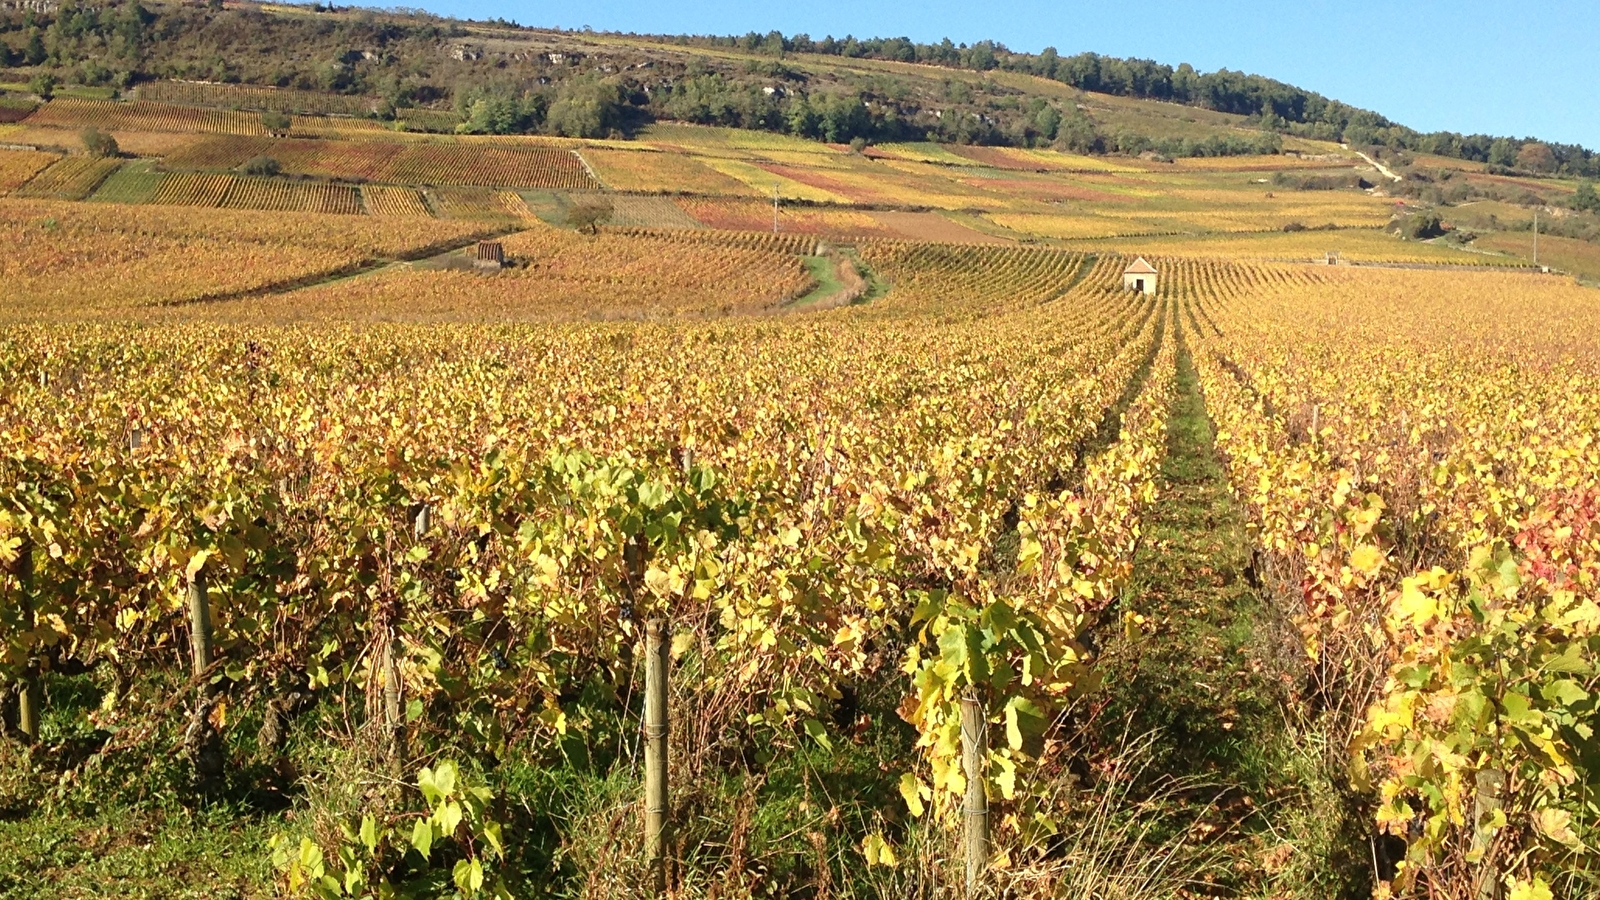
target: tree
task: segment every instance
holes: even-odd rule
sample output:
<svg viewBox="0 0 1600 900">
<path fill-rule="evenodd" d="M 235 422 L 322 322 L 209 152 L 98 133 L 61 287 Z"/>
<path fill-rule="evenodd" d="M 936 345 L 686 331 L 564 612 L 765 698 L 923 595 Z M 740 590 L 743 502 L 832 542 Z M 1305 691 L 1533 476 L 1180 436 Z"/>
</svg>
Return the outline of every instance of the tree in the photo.
<svg viewBox="0 0 1600 900">
<path fill-rule="evenodd" d="M 1047 105 L 1036 113 L 1033 124 L 1041 137 L 1047 141 L 1053 141 L 1057 136 L 1062 120 L 1061 114 L 1055 107 Z"/>
<path fill-rule="evenodd" d="M 1600 213 L 1600 196 L 1598 196 L 1593 183 L 1587 180 L 1580 183 L 1571 200 L 1571 205 L 1575 210 Z"/>
<path fill-rule="evenodd" d="M 263 155 L 252 158 L 246 162 L 242 168 L 243 173 L 248 175 L 269 177 L 277 175 L 281 172 L 281 167 L 278 161 L 272 157 Z"/>
<path fill-rule="evenodd" d="M 610 220 L 613 210 L 609 204 L 589 202 L 577 204 L 568 210 L 567 217 L 567 223 L 578 231 L 590 234 L 596 234 L 599 226 Z"/>
<path fill-rule="evenodd" d="M 577 77 L 565 82 L 550 107 L 546 119 L 548 129 L 553 133 L 569 137 L 592 138 L 603 137 L 621 125 L 620 96 L 615 84 L 592 77 Z"/>
<path fill-rule="evenodd" d="M 26 64 L 30 66 L 37 66 L 43 64 L 48 57 L 48 53 L 43 40 L 42 34 L 38 28 L 33 28 L 29 30 L 27 41 L 22 55 Z"/>
<path fill-rule="evenodd" d="M 1516 157 L 1517 167 L 1539 173 L 1547 173 L 1555 171 L 1557 164 L 1554 154 L 1549 146 L 1540 142 L 1532 142 L 1522 146 Z"/>
<path fill-rule="evenodd" d="M 1520 147 L 1509 139 L 1503 138 L 1497 138 L 1491 144 L 1488 155 L 1488 162 L 1493 165 L 1509 167 L 1515 164 Z"/>
<path fill-rule="evenodd" d="M 261 122 L 263 127 L 270 135 L 279 137 L 288 136 L 292 126 L 292 118 L 287 114 L 280 111 L 269 111 L 261 113 Z"/>
<path fill-rule="evenodd" d="M 38 73 L 31 78 L 28 84 L 29 90 L 38 95 L 41 99 L 48 101 L 52 99 L 54 90 L 59 84 L 59 80 L 51 73 Z"/>
<path fill-rule="evenodd" d="M 1402 236 L 1414 240 L 1425 240 L 1443 235 L 1445 231 L 1441 218 L 1436 212 L 1428 211 L 1413 214 L 1401 222 L 1400 229 Z"/>
<path fill-rule="evenodd" d="M 90 156 L 100 158 L 113 158 L 120 155 L 120 149 L 113 135 L 101 131 L 92 126 L 85 129 L 81 134 L 81 139 L 86 151 Z"/>
</svg>

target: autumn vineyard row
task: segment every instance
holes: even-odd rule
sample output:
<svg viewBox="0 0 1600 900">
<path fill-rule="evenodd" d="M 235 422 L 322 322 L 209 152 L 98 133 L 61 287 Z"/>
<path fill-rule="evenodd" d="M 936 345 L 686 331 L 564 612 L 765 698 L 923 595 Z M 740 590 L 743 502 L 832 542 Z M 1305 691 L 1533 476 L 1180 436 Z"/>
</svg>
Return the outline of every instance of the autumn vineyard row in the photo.
<svg viewBox="0 0 1600 900">
<path fill-rule="evenodd" d="M 192 325 L 136 333 L 108 326 L 13 329 L 0 344 L 0 372 L 14 388 L 0 408 L 0 553 L 8 567 L 2 672 L 26 693 L 51 671 L 106 669 L 117 687 L 91 716 L 114 752 L 131 752 L 170 697 L 189 689 L 191 600 L 200 584 L 215 651 L 186 741 L 289 716 L 290 697 L 340 698 L 420 788 L 423 819 L 383 804 L 355 812 L 339 829 L 279 842 L 276 857 L 290 888 L 343 897 L 375 891 L 408 852 L 447 861 L 462 895 L 497 893 L 505 839 L 490 793 L 449 759 L 608 742 L 631 708 L 643 622 L 659 618 L 669 627 L 675 698 L 696 724 L 668 734 L 681 777 L 729 746 L 830 748 L 851 737 L 834 711 L 851 695 L 888 682 L 918 738 L 898 782 L 909 815 L 953 827 L 963 817 L 962 700 L 977 700 L 992 735 L 980 767 L 996 846 L 1018 864 L 1045 850 L 1074 808 L 1040 776 L 1067 767 L 1069 707 L 1096 685 L 1096 630 L 1139 629 L 1138 600 L 1125 592 L 1153 501 L 1181 359 L 1192 359 L 1232 486 L 1248 515 L 1264 582 L 1296 630 L 1307 712 L 1344 729 L 1330 752 L 1407 854 L 1394 890 L 1449 889 L 1488 876 L 1521 900 L 1579 890 L 1597 837 L 1594 719 L 1600 646 L 1600 378 L 1570 327 L 1596 311 L 1580 289 L 1532 276 L 1352 272 L 1172 259 L 1156 299 L 1120 291 L 1121 258 L 1022 247 L 986 248 L 879 240 L 860 243 L 860 258 L 896 288 L 884 301 L 811 316 L 507 327 L 261 329 Z M 643 261 L 625 242 L 707 251 L 794 280 L 773 259 L 799 236 L 751 236 L 745 248 L 681 233 L 602 236 L 572 251 L 619 272 Z M 446 303 L 469 282 L 404 272 L 393 302 Z M 896 831 L 874 828 L 860 844 L 870 865 L 894 865 Z M 583 264 L 548 236 L 534 236 L 553 273 Z"/>
</svg>

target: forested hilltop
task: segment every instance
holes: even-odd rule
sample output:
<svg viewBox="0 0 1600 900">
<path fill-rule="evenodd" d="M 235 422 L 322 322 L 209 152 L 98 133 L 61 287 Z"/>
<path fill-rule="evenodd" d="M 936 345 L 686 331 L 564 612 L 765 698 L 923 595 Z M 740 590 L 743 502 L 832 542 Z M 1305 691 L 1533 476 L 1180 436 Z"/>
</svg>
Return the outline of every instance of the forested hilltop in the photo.
<svg viewBox="0 0 1600 900">
<path fill-rule="evenodd" d="M 66 83 L 123 91 L 147 80 L 185 79 L 291 87 L 371 97 L 370 114 L 387 119 L 408 108 L 448 113 L 428 120 L 433 126 L 481 133 L 550 133 L 584 138 L 625 133 L 658 118 L 780 132 L 838 143 L 921 139 L 981 145 L 1054 146 L 1079 152 L 1197 156 L 1277 152 L 1288 135 L 1458 158 L 1537 174 L 1600 175 L 1600 160 L 1587 148 L 1509 137 L 1418 132 L 1376 114 L 1270 78 L 1222 69 L 1214 72 L 1088 53 L 1062 57 L 1053 47 L 1036 54 L 1015 52 L 996 42 L 920 44 L 903 37 L 860 39 L 753 33 L 740 37 L 620 35 L 527 28 L 508 22 L 455 21 L 423 13 L 225 3 L 190 6 L 121 0 L 106 4 L 0 9 L 0 62 L 12 73 L 0 81 L 31 85 L 42 94 Z M 1098 115 L 1087 95 L 1161 101 L 1234 117 L 1231 122 L 1186 119 L 1190 127 L 1169 127 L 1180 115 Z"/>
</svg>

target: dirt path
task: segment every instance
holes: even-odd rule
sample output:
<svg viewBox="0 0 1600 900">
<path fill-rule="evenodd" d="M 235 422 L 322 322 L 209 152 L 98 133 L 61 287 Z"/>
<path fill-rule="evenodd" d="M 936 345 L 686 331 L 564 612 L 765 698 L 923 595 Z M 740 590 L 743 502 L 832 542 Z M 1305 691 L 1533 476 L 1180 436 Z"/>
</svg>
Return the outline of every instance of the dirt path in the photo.
<svg viewBox="0 0 1600 900">
<path fill-rule="evenodd" d="M 1353 151 L 1360 157 L 1373 167 L 1381 174 L 1394 182 L 1399 182 L 1403 180 L 1401 176 L 1398 175 L 1381 163 L 1362 152 L 1358 151 Z M 1347 149 L 1349 145 L 1344 145 Z"/>
<path fill-rule="evenodd" d="M 1251 546 L 1243 512 L 1230 493 L 1189 351 L 1180 343 L 1178 396 L 1171 411 L 1158 503 L 1148 518 L 1127 604 L 1150 621 L 1145 634 L 1113 638 L 1106 652 L 1108 702 L 1096 726 L 1113 741 L 1118 733 L 1151 734 L 1150 789 L 1175 829 L 1184 830 L 1196 856 L 1189 868 L 1197 894 L 1234 897 L 1331 898 L 1362 896 L 1361 870 L 1315 775 L 1307 773 L 1303 747 L 1286 724 L 1286 685 L 1274 674 L 1272 618 L 1263 598 L 1247 579 Z"/>
</svg>

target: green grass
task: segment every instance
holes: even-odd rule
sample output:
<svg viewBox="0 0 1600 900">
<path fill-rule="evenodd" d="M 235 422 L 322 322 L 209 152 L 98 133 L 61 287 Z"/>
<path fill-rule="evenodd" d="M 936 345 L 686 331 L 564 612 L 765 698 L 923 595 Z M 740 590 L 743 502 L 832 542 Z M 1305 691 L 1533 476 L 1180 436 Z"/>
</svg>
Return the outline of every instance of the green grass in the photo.
<svg viewBox="0 0 1600 900">
<path fill-rule="evenodd" d="M 1263 596 L 1249 581 L 1250 543 L 1241 510 L 1230 495 L 1193 365 L 1185 348 L 1179 357 L 1179 391 L 1168 425 L 1168 447 L 1161 474 L 1161 496 L 1148 518 L 1127 603 L 1153 623 L 1147 634 L 1113 639 L 1107 650 L 1107 701 L 1097 729 L 1155 734 L 1150 771 L 1153 781 L 1176 780 L 1213 786 L 1185 794 L 1175 814 L 1199 845 L 1221 849 L 1233 864 L 1208 874 L 1204 893 L 1243 897 L 1350 898 L 1367 896 L 1366 870 L 1357 854 L 1367 847 L 1347 818 L 1346 805 L 1335 783 L 1320 770 L 1313 736 L 1291 733 L 1285 711 L 1290 700 L 1278 658 L 1283 634 Z"/>
<path fill-rule="evenodd" d="M 800 258 L 815 285 L 810 291 L 792 301 L 790 305 L 797 307 L 806 307 L 843 290 L 843 286 L 839 279 L 834 259 L 824 255 L 807 255 Z"/>
<path fill-rule="evenodd" d="M 153 160 L 138 160 L 126 164 L 106 178 L 86 200 L 93 202 L 103 202 L 133 204 L 148 202 L 155 193 L 166 176 L 162 173 L 150 171 Z"/>
<path fill-rule="evenodd" d="M 0 900 L 72 900 L 105 897 L 134 898 L 215 898 L 219 900 L 275 897 L 266 837 L 283 823 L 272 818 L 238 817 L 225 810 L 139 813 L 121 812 L 83 818 L 44 814 L 0 824 Z"/>
</svg>

